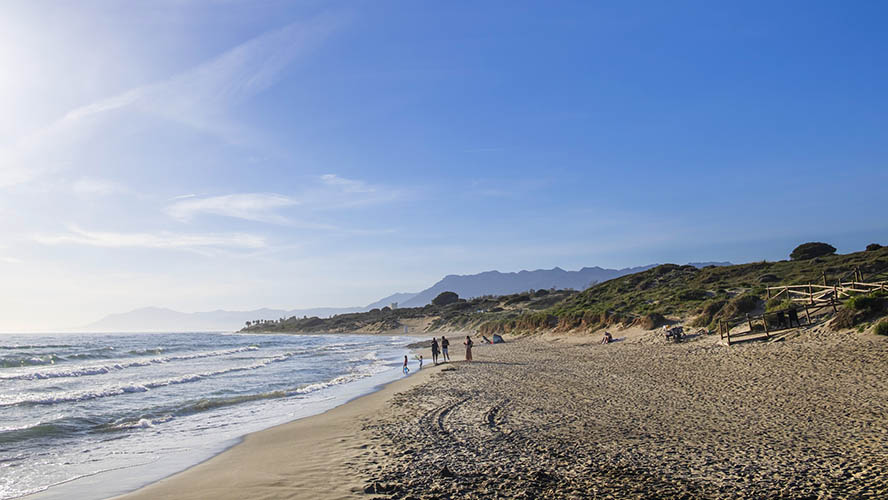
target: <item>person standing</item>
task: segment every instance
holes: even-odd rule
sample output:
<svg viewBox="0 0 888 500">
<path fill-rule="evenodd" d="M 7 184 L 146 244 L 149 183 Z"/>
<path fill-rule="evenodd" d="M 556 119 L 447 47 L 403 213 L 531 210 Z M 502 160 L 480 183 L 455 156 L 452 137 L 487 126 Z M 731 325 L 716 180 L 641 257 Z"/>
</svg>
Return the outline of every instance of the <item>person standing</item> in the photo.
<svg viewBox="0 0 888 500">
<path fill-rule="evenodd" d="M 470 336 L 467 335 L 464 344 L 466 348 L 465 359 L 467 361 L 472 361 L 472 350 L 473 342 L 470 337 Z"/>
<path fill-rule="evenodd" d="M 408 357 L 406 354 L 404 357 L 403 370 L 403 372 L 405 375 L 409 373 L 408 361 Z"/>
<path fill-rule="evenodd" d="M 446 337 L 442 335 L 441 341 L 441 345 L 444 362 L 450 361 L 449 352 L 448 353 L 449 342 L 446 338 Z"/>
<path fill-rule="evenodd" d="M 434 364 L 437 365 L 438 363 L 439 350 L 439 346 L 436 338 L 433 337 L 432 341 L 431 342 L 431 350 Z"/>
</svg>

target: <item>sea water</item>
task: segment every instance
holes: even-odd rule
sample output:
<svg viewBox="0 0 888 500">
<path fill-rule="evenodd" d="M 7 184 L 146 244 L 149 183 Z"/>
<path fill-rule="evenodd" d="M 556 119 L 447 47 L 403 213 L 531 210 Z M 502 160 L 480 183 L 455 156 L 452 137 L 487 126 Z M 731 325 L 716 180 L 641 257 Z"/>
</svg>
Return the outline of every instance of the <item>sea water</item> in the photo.
<svg viewBox="0 0 888 500">
<path fill-rule="evenodd" d="M 0 500 L 41 492 L 40 497 L 98 499 L 124 493 L 205 460 L 235 443 L 240 436 L 291 420 L 322 412 L 403 375 L 400 368 L 409 338 L 372 335 L 281 335 L 190 333 L 161 334 L 106 334 L 0 335 Z"/>
</svg>

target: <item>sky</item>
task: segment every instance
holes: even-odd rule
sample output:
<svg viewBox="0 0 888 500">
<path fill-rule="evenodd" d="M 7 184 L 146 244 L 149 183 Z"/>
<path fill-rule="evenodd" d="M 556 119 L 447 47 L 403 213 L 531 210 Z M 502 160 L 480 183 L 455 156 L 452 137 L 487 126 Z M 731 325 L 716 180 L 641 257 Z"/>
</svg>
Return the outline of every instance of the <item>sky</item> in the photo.
<svg viewBox="0 0 888 500">
<path fill-rule="evenodd" d="M 6 0 L 0 11 L 0 331 L 52 330 L 84 325 L 112 313 L 153 305 L 183 311 L 364 305 L 395 292 L 421 291 L 448 274 L 596 266 L 616 268 L 666 262 L 783 260 L 802 241 L 826 241 L 847 254 L 874 242 L 888 244 L 888 126 L 887 4 L 878 1 L 724 2 L 313 1 L 155 0 L 149 2 Z"/>
</svg>

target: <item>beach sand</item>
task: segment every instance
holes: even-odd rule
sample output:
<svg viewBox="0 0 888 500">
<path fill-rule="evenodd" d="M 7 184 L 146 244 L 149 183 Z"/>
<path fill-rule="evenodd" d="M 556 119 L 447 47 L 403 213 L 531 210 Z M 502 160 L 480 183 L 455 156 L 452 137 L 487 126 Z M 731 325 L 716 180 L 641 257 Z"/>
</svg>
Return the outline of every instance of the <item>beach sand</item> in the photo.
<svg viewBox="0 0 888 500">
<path fill-rule="evenodd" d="M 473 363 L 457 362 L 427 369 L 326 413 L 248 436 L 243 443 L 201 465 L 129 495 L 125 499 L 167 498 L 695 498 L 884 498 L 888 496 L 888 347 L 884 338 L 818 330 L 785 342 L 720 346 L 717 336 L 702 336 L 681 344 L 666 344 L 657 333 L 638 333 L 612 345 L 597 345 L 598 336 L 563 340 L 521 339 L 498 345 L 475 345 Z M 461 336 L 451 336 L 453 360 L 462 359 Z"/>
</svg>

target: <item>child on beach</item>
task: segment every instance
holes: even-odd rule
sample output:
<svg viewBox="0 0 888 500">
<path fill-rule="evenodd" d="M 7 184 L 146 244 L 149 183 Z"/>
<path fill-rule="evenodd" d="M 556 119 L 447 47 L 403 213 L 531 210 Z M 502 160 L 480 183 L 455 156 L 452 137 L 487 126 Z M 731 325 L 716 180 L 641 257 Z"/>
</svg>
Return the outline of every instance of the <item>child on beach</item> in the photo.
<svg viewBox="0 0 888 500">
<path fill-rule="evenodd" d="M 419 368 L 421 371 L 423 363 L 423 359 L 422 355 L 419 355 Z"/>
<path fill-rule="evenodd" d="M 409 373 L 408 361 L 408 357 L 406 354 L 404 357 L 403 370 L 403 372 L 405 375 Z"/>
</svg>

